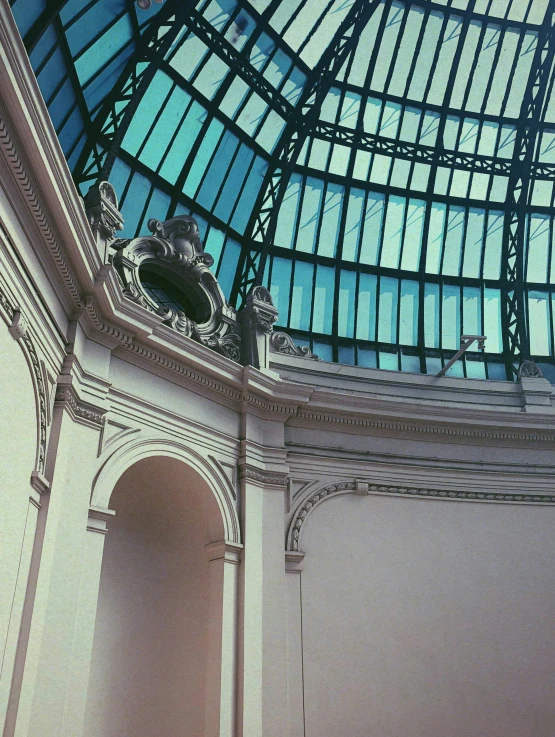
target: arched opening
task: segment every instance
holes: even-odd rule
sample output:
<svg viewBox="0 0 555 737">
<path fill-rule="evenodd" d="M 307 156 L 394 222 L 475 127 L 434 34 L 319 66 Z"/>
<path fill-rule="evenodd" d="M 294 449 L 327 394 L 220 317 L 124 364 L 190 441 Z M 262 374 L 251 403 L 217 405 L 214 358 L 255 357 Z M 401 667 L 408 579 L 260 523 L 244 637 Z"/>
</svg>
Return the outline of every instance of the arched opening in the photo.
<svg viewBox="0 0 555 737">
<path fill-rule="evenodd" d="M 215 498 L 207 483 L 196 471 L 177 459 L 157 456 L 140 460 L 123 473 L 112 494 L 110 508 L 116 512 L 105 541 L 93 650 L 85 733 L 86 737 L 153 737 L 174 737 L 179 734 L 203 735 L 206 703 L 207 656 L 210 615 L 209 564 L 204 545 L 224 538 L 222 516 Z"/>
</svg>

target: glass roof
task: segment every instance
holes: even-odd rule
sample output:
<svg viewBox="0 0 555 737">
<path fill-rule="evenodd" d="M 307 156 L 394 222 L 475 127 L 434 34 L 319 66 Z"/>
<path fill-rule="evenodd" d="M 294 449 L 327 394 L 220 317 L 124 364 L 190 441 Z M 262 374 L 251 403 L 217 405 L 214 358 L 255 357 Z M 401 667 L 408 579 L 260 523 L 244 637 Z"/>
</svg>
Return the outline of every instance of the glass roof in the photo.
<svg viewBox="0 0 555 737">
<path fill-rule="evenodd" d="M 552 35 L 555 0 L 174 0 L 155 2 L 146 11 L 130 0 L 14 0 L 12 8 L 69 167 L 83 195 L 97 178 L 109 178 L 119 194 L 128 238 L 144 231 L 149 217 L 163 219 L 185 211 L 196 216 L 223 290 L 239 307 L 243 287 L 256 273 L 268 285 L 280 312 L 279 325 L 326 360 L 399 370 L 436 373 L 458 348 L 462 334 L 488 335 L 484 354 L 470 352 L 449 371 L 451 375 L 499 379 L 508 376 L 519 353 L 533 356 L 554 381 L 555 257 L 553 239 L 555 160 L 555 107 Z"/>
</svg>

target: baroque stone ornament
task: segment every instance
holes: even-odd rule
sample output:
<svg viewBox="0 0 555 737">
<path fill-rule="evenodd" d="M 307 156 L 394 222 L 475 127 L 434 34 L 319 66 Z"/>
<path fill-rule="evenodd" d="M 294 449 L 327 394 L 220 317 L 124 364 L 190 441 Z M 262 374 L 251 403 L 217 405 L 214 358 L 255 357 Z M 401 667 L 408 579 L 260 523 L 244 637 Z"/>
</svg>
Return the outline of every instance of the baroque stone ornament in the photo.
<svg viewBox="0 0 555 737">
<path fill-rule="evenodd" d="M 55 403 L 66 407 L 75 421 L 102 427 L 105 421 L 106 410 L 101 409 L 80 400 L 71 386 L 67 385 L 58 385 L 55 396 Z"/>
<path fill-rule="evenodd" d="M 110 245 L 110 259 L 121 281 L 123 293 L 127 298 L 161 317 L 163 324 L 188 337 L 237 362 L 242 362 L 241 337 L 235 311 L 228 303 L 215 277 L 210 270 L 214 262 L 212 256 L 204 251 L 195 219 L 188 215 L 179 215 L 166 221 L 150 219 L 147 225 L 152 235 L 128 239 L 115 239 Z"/>
<path fill-rule="evenodd" d="M 287 539 L 287 551 L 299 551 L 300 536 L 305 520 L 315 507 L 324 500 L 333 496 L 350 493 L 365 496 L 373 494 L 464 501 L 523 504 L 538 504 L 555 506 L 555 495 L 541 495 L 528 493 L 522 494 L 493 492 L 453 491 L 372 484 L 368 482 L 359 480 L 335 483 L 320 489 L 308 497 L 299 507 L 294 515 L 289 528 Z"/>
<path fill-rule="evenodd" d="M 521 365 L 518 373 L 520 378 L 543 378 L 543 374 L 540 368 L 534 361 L 530 360 L 525 360 Z"/>
<path fill-rule="evenodd" d="M 274 332 L 271 337 L 270 341 L 274 352 L 288 355 L 297 356 L 314 360 L 319 360 L 319 357 L 315 354 L 306 346 L 299 346 L 295 345 L 291 337 L 287 333 L 281 332 Z"/>
<path fill-rule="evenodd" d="M 108 243 L 114 239 L 116 231 L 122 230 L 123 226 L 123 219 L 118 209 L 118 201 L 117 196 L 113 187 L 108 181 L 101 181 L 90 188 L 84 200 L 87 214 L 91 228 L 96 239 Z"/>
</svg>

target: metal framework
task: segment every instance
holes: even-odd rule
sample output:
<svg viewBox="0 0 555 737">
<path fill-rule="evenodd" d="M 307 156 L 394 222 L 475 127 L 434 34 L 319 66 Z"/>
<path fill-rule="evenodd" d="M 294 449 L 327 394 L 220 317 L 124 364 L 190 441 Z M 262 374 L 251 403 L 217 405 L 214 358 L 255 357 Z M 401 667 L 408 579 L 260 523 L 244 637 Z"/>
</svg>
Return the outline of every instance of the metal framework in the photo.
<svg viewBox="0 0 555 737">
<path fill-rule="evenodd" d="M 235 305 L 242 303 L 251 287 L 266 278 L 279 295 L 282 325 L 328 359 L 435 373 L 456 354 L 460 334 L 489 334 L 486 355 L 466 354 L 462 363 L 476 362 L 468 376 L 513 377 L 520 361 L 530 354 L 525 305 L 529 289 L 546 305 L 549 346 L 532 353 L 555 364 L 555 335 L 549 284 L 555 274 L 555 193 L 550 193 L 555 171 L 549 152 L 555 147 L 555 120 L 546 113 L 553 85 L 553 0 L 542 26 L 526 20 L 537 9 L 537 0 L 511 0 L 498 18 L 499 6 L 476 14 L 477 0 L 469 0 L 464 10 L 427 0 L 356 0 L 350 9 L 332 2 L 270 0 L 261 14 L 246 0 L 218 13 L 212 3 L 195 0 L 167 0 L 151 21 L 129 0 L 110 16 L 97 0 L 85 0 L 78 14 L 63 13 L 64 0 L 49 0 L 24 38 L 63 147 L 77 183 L 83 186 L 99 178 L 115 177 L 128 226 L 137 233 L 150 212 L 169 217 L 185 209 L 206 223 L 209 248 L 221 249 L 218 275 Z M 126 58 L 102 102 L 82 73 L 81 55 L 94 45 L 105 62 L 94 73 L 107 88 L 105 71 L 116 57 Z M 41 49 L 45 24 L 54 29 L 67 71 L 53 86 L 42 71 L 53 68 Z M 103 35 L 127 14 L 135 48 L 102 46 Z M 64 146 L 63 137 L 74 110 L 80 113 L 87 138 L 83 149 Z M 502 295 L 503 347 L 496 348 L 499 329 L 492 329 L 490 304 Z M 76 99 L 62 120 L 57 105 L 67 79 Z M 545 270 L 528 268 L 529 284 L 524 283 L 525 252 L 530 246 Z M 322 25 L 326 41 L 323 56 L 309 43 Z M 98 2 L 98 31 L 88 36 L 85 19 L 92 17 Z M 335 7 L 344 17 L 334 34 L 328 11 Z M 325 294 L 325 320 L 321 319 L 321 294 Z M 469 321 L 468 304 L 478 315 Z M 89 40 L 76 45 L 79 33 Z M 370 293 L 370 308 L 361 306 Z"/>
<path fill-rule="evenodd" d="M 355 46 L 360 34 L 379 5 L 381 0 L 355 0 L 347 16 L 341 24 L 306 84 L 297 107 L 297 113 L 287 124 L 273 153 L 273 160 L 269 166 L 245 234 L 246 244 L 250 243 L 261 236 L 261 248 L 253 251 L 248 247 L 244 249 L 231 294 L 231 303 L 237 305 L 244 302 L 251 287 L 261 284 L 270 248 L 273 244 L 279 211 L 291 175 L 306 138 L 315 125 L 323 102 L 335 78 Z"/>
<path fill-rule="evenodd" d="M 508 207 L 505 218 L 502 265 L 502 321 L 503 349 L 508 380 L 515 377 L 522 362 L 530 359 L 530 338 L 527 325 L 524 263 L 526 246 L 526 219 L 533 183 L 533 161 L 536 148 L 538 129 L 545 103 L 555 55 L 555 0 L 550 0 L 545 19 L 539 32 L 536 50 L 532 64 L 529 82 L 526 88 L 517 127 L 517 133 L 508 186 Z"/>
</svg>

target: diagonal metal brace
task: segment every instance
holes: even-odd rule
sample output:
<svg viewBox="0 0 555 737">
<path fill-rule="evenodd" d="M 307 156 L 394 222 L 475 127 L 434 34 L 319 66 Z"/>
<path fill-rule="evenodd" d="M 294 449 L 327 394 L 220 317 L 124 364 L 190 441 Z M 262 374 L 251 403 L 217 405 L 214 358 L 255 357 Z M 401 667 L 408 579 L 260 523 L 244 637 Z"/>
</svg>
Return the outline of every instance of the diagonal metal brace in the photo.
<svg viewBox="0 0 555 737">
<path fill-rule="evenodd" d="M 474 342 L 478 342 L 478 350 L 484 350 L 486 337 L 488 336 L 478 335 L 461 335 L 461 347 L 442 369 L 435 375 L 438 377 L 443 376 L 447 371 L 470 347 Z"/>
</svg>

